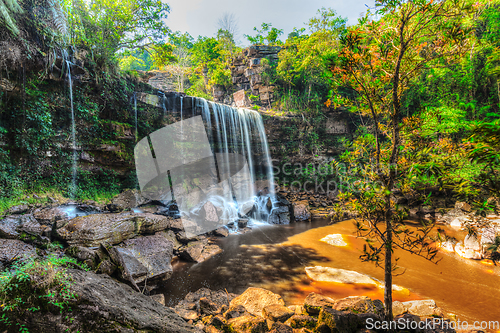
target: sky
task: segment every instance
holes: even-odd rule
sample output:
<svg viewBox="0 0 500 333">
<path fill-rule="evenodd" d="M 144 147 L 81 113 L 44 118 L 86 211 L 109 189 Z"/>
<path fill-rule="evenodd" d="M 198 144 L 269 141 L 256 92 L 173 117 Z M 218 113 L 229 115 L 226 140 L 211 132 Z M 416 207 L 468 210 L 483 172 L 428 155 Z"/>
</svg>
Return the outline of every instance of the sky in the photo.
<svg viewBox="0 0 500 333">
<path fill-rule="evenodd" d="M 307 27 L 305 23 L 316 14 L 317 10 L 323 7 L 335 9 L 339 15 L 348 18 L 348 24 L 355 24 L 361 13 L 367 12 L 367 5 L 373 8 L 375 0 L 250 0 L 166 0 L 170 7 L 170 14 L 167 19 L 167 23 L 172 31 L 188 32 L 196 39 L 199 35 L 213 37 L 217 31 L 217 21 L 225 13 L 233 13 L 237 20 L 239 31 L 236 41 L 243 46 L 248 45 L 248 41 L 244 38 L 243 34 L 254 35 L 253 27 L 260 27 L 261 23 L 271 23 L 273 27 L 284 30 L 283 36 L 285 37 L 295 28 Z"/>
</svg>

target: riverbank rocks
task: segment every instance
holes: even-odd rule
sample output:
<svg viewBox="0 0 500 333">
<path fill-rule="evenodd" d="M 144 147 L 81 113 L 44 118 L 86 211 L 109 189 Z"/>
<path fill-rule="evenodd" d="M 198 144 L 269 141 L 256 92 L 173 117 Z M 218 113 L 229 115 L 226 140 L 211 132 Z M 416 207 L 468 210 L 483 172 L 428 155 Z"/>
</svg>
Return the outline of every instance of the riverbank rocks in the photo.
<svg viewBox="0 0 500 333">
<path fill-rule="evenodd" d="M 296 221 L 306 221 L 311 219 L 311 214 L 309 210 L 309 208 L 308 201 L 305 200 L 303 201 L 294 202 L 293 206 L 294 208 L 294 216 Z"/>
<path fill-rule="evenodd" d="M 251 315 L 258 316 L 262 315 L 263 309 L 267 306 L 278 304 L 284 306 L 285 304 L 281 296 L 270 291 L 265 289 L 259 288 L 254 288 L 252 287 L 247 289 L 244 293 L 237 297 L 232 300 L 230 304 L 231 307 L 242 305 Z"/>
<path fill-rule="evenodd" d="M 268 220 L 269 223 L 274 224 L 288 224 L 294 221 L 294 210 L 293 206 L 285 197 L 278 193 L 276 196 L 276 200 L 274 203 L 274 207 L 270 213 Z M 269 203 L 272 201 L 269 199 Z"/>
<path fill-rule="evenodd" d="M 179 256 L 183 259 L 187 261 L 199 263 L 204 261 L 224 251 L 217 245 L 213 244 L 209 244 L 207 240 L 199 240 L 201 241 L 190 242 L 185 246 L 181 248 Z"/>
<path fill-rule="evenodd" d="M 150 287 L 154 280 L 167 280 L 172 274 L 173 270 L 171 265 L 171 261 L 173 254 L 173 243 L 160 235 L 153 235 L 151 236 L 144 236 L 132 239 L 126 240 L 118 246 L 112 247 L 109 252 L 113 260 L 121 269 L 122 277 L 126 280 L 132 280 L 137 284 L 147 280 Z"/>
<path fill-rule="evenodd" d="M 280 296 L 262 288 L 249 288 L 239 296 L 220 291 L 216 292 L 203 288 L 193 293 L 189 293 L 176 307 L 175 311 L 187 320 L 192 321 L 198 327 L 209 333 L 236 332 L 310 333 L 353 333 L 366 332 L 366 320 L 381 321 L 384 314 L 384 306 L 380 300 L 373 300 L 365 296 L 355 296 L 338 299 L 334 299 L 315 293 L 309 294 L 302 305 L 295 305 L 286 307 Z M 407 318 L 419 321 L 431 317 L 443 317 L 443 313 L 432 300 L 419 300 L 421 301 L 393 302 L 395 316 Z M 232 298 L 227 308 L 227 302 Z"/>
<path fill-rule="evenodd" d="M 17 322 L 31 332 L 36 333 L 52 332 L 56 333 L 71 332 L 85 332 L 89 333 L 108 332 L 150 332 L 181 333 L 196 332 L 194 327 L 186 322 L 171 309 L 162 305 L 151 298 L 136 291 L 124 284 L 116 281 L 106 275 L 71 269 L 67 269 L 67 275 L 71 282 L 70 286 L 71 290 L 78 298 L 68 300 L 72 309 L 68 321 L 68 313 L 37 311 L 32 312 L 26 311 L 22 318 L 17 318 Z"/>
<path fill-rule="evenodd" d="M 125 240 L 141 234 L 150 234 L 167 229 L 171 224 L 173 220 L 169 217 L 146 213 L 137 214 L 129 213 L 122 213 L 118 214 L 95 214 L 73 218 L 63 226 L 56 230 L 56 236 L 65 241 L 70 245 L 87 246 L 87 247 L 98 246 L 101 244 L 115 245 L 120 243 Z"/>
</svg>

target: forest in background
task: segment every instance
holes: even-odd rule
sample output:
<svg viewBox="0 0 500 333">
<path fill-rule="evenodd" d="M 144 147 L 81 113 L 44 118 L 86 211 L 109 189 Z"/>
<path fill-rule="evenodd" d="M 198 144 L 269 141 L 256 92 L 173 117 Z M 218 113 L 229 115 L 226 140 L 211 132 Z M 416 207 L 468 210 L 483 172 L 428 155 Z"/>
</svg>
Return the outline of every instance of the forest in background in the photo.
<svg viewBox="0 0 500 333">
<path fill-rule="evenodd" d="M 14 147 L 29 150 L 35 156 L 47 137 L 53 134 L 52 117 L 53 106 L 46 102 L 50 96 L 40 92 L 49 68 L 54 66 L 56 50 L 80 50 L 91 81 L 97 83 L 101 89 L 101 101 L 84 101 L 78 106 L 86 117 L 97 117 L 102 100 L 126 99 L 127 87 L 122 79 L 141 76 L 140 71 L 166 70 L 178 76 L 178 91 L 212 100 L 213 86 L 232 87 L 230 71 L 231 60 L 242 50 L 235 42 L 237 23 L 230 13 L 219 18 L 217 36 L 200 36 L 195 38 L 186 33 L 170 31 L 163 19 L 170 13 L 167 3 L 148 0 L 119 2 L 100 0 L 88 2 L 74 1 L 4 2 L 1 20 L 6 24 L 1 36 L 7 40 L 38 40 L 42 49 L 29 52 L 44 54 L 49 59 L 44 72 L 28 73 L 25 84 L 24 100 L 12 107 L 6 103 L 6 93 L 2 92 L 3 119 L 20 119 L 16 116 L 31 110 L 30 127 L 24 114 L 23 129 L 9 127 L 7 123 L 0 123 L 0 133 L 5 136 L 20 134 L 28 141 L 16 140 Z M 401 132 L 399 169 L 406 175 L 399 185 L 404 191 L 428 194 L 445 189 L 460 198 L 485 206 L 487 198 L 498 193 L 500 187 L 498 135 L 499 131 L 500 65 L 500 5 L 494 1 L 470 2 L 454 1 L 458 7 L 468 5 L 470 9 L 455 28 L 464 33 L 465 45 L 459 57 L 428 59 L 418 69 L 419 74 L 406 83 L 401 99 L 402 115 L 398 120 Z M 334 65 L 353 32 L 377 24 L 379 31 L 371 30 L 374 36 L 391 23 L 391 12 L 376 16 L 369 12 L 356 25 L 346 26 L 346 19 L 338 16 L 334 9 L 322 8 L 307 24 L 307 28 L 296 28 L 285 39 L 281 30 L 266 22 L 255 28 L 255 34 L 244 37 L 252 44 L 280 45 L 279 60 L 265 62 L 264 80 L 277 87 L 271 110 L 314 116 L 321 113 L 325 106 L 346 107 L 359 121 L 354 137 L 342 140 L 345 152 L 330 164 L 346 162 L 349 170 L 344 170 L 340 184 L 350 184 L 367 175 L 363 166 L 373 162 L 377 141 L 384 153 L 391 145 L 389 118 L 384 114 L 374 122 L 365 106 L 360 103 L 359 94 L 351 82 L 341 84 Z M 63 189 L 66 185 L 66 180 L 48 181 L 24 170 L 9 159 L 9 151 L 2 150 L 1 180 L 3 198 L 15 198 L 37 187 Z M 418 41 L 422 59 L 427 59 L 424 52 L 433 52 L 425 38 Z M 371 67 L 383 70 L 384 63 L 371 60 Z M 375 89 L 390 89 L 391 82 L 381 82 Z M 360 41 L 368 46 L 371 38 L 369 34 Z M 375 127 L 380 129 L 380 139 L 376 140 Z M 99 187 L 99 180 L 92 180 L 94 188 Z M 123 123 L 128 122 L 118 118 L 108 120 Z M 7 68 L 4 75 L 19 69 Z M 341 177 L 339 173 L 328 177 Z"/>
</svg>

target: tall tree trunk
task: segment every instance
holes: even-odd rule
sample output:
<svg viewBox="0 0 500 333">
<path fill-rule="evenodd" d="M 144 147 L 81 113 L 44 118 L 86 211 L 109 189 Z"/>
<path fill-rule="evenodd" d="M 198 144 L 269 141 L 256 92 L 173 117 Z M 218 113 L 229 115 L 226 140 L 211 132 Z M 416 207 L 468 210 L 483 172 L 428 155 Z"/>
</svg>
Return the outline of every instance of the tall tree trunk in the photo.
<svg viewBox="0 0 500 333">
<path fill-rule="evenodd" d="M 385 285 L 384 295 L 385 313 L 385 319 L 390 322 L 393 318 L 392 305 L 392 224 L 391 219 L 390 194 L 386 199 L 386 230 L 387 234 L 385 248 L 385 263 L 384 267 L 385 273 L 384 279 Z"/>
</svg>

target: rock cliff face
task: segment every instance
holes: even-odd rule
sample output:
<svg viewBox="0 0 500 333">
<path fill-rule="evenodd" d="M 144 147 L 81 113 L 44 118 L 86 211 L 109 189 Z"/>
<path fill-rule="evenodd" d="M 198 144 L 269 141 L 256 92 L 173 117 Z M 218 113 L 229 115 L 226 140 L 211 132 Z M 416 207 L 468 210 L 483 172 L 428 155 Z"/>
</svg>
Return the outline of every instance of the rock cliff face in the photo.
<svg viewBox="0 0 500 333">
<path fill-rule="evenodd" d="M 282 47 L 278 46 L 253 45 L 246 49 L 240 54 L 233 59 L 233 63 L 230 67 L 234 91 L 239 91 L 243 90 L 252 103 L 263 106 L 269 106 L 273 99 L 273 93 L 276 87 L 270 84 L 264 79 L 262 74 L 265 70 L 266 62 L 278 61 L 278 54 Z M 214 89 L 214 101 L 223 102 L 227 99 L 224 93 L 219 89 Z M 245 103 L 241 103 L 242 99 L 234 95 L 234 101 L 236 105 L 241 107 L 248 106 L 248 101 Z"/>
</svg>

